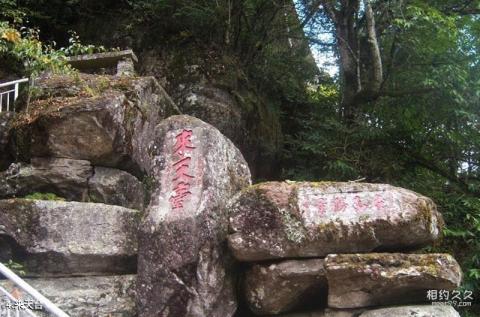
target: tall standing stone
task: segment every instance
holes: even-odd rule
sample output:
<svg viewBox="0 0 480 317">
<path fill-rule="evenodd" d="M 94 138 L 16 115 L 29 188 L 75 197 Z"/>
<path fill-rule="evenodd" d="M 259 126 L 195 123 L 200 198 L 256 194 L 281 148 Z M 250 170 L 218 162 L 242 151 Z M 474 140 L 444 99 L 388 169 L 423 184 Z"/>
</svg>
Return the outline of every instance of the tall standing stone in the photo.
<svg viewBox="0 0 480 317">
<path fill-rule="evenodd" d="M 228 216 L 224 207 L 229 198 L 251 182 L 249 169 L 243 157 L 237 148 L 215 128 L 198 119 L 187 116 L 172 116 L 157 126 L 154 140 L 150 145 L 150 154 L 153 158 L 153 164 L 149 174 L 152 178 L 154 191 L 139 235 L 139 260 L 138 264 L 137 299 L 140 317 L 170 317 L 193 316 L 225 317 L 232 316 L 236 309 L 236 302 L 230 262 L 226 248 L 226 241 Z"/>
</svg>

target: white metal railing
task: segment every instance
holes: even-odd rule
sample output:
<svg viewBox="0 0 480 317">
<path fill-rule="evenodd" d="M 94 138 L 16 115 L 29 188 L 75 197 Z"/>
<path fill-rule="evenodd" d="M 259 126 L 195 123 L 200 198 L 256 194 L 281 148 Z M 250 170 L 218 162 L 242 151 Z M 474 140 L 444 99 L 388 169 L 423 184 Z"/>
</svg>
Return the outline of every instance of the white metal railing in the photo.
<svg viewBox="0 0 480 317">
<path fill-rule="evenodd" d="M 36 309 L 38 304 L 40 310 L 45 310 L 54 316 L 59 317 L 69 317 L 66 313 L 61 310 L 54 304 L 27 283 L 7 267 L 0 262 L 0 273 L 12 282 L 19 288 L 28 294 L 34 300 L 28 300 L 28 302 L 24 300 L 16 298 L 6 290 L 0 286 L 0 294 L 3 294 L 4 304 L 0 303 L 0 317 L 22 317 L 27 316 L 36 317 L 37 315 L 31 311 L 32 309 Z M 36 307 L 30 307 L 30 304 Z"/>
<path fill-rule="evenodd" d="M 19 84 L 27 82 L 30 80 L 27 78 L 21 79 L 4 83 L 0 83 L 0 88 L 6 88 L 6 90 L 0 92 L 0 112 L 5 111 L 15 111 L 14 103 L 18 97 L 19 93 Z"/>
</svg>

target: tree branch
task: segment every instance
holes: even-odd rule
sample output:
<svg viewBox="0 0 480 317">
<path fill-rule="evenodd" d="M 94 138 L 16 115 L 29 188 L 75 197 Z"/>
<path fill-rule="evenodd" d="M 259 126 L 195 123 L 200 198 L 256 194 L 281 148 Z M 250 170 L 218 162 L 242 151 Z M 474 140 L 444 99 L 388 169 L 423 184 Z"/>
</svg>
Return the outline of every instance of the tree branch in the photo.
<svg viewBox="0 0 480 317">
<path fill-rule="evenodd" d="M 307 25 L 319 10 L 321 5 L 322 5 L 322 1 L 321 0 L 317 0 L 312 4 L 308 14 L 307 15 L 301 23 L 300 26 L 301 30 L 302 29 Z"/>
<path fill-rule="evenodd" d="M 372 66 L 372 78 L 369 84 L 369 89 L 374 92 L 378 92 L 382 86 L 383 80 L 383 68 L 380 50 L 376 33 L 375 24 L 375 20 L 372 8 L 369 0 L 364 0 L 367 29 L 368 38 L 367 39 L 369 47 Z"/>
</svg>

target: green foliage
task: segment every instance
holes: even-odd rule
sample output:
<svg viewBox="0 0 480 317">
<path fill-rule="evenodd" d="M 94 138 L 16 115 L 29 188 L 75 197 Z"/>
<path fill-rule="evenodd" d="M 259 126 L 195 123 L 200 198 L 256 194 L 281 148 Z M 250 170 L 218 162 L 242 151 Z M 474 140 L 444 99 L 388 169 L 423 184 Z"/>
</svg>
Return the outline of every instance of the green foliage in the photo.
<svg viewBox="0 0 480 317">
<path fill-rule="evenodd" d="M 11 58 L 21 62 L 24 68 L 23 70 L 26 74 L 35 75 L 43 71 L 48 70 L 55 72 L 66 72 L 70 71 L 70 67 L 66 63 L 65 55 L 60 51 L 55 50 L 52 46 L 43 44 L 39 39 L 39 31 L 35 29 L 23 27 L 17 28 L 7 22 L 0 22 L 0 55 Z"/>
<path fill-rule="evenodd" d="M 20 276 L 25 276 L 26 274 L 26 272 L 24 266 L 21 264 L 10 260 L 4 265 L 6 266 L 15 273 Z"/>
<path fill-rule="evenodd" d="M 88 45 L 84 44 L 80 41 L 80 36 L 74 31 L 69 31 L 70 36 L 68 42 L 70 46 L 64 47 L 58 50 L 66 55 L 64 56 L 73 56 L 77 55 L 90 54 L 106 52 L 108 50 L 104 46 L 100 45 L 100 46 L 89 44 Z M 119 49 L 112 49 L 113 51 Z"/>
<path fill-rule="evenodd" d="M 340 103 L 340 88 L 335 81 L 322 83 L 310 91 L 309 99 L 302 111 L 284 119 L 287 123 L 295 120 L 297 129 L 288 130 L 284 159 L 284 176 L 289 179 L 330 180 L 350 180 L 363 179 L 370 182 L 384 182 L 408 188 L 432 198 L 437 204 L 445 219 L 444 240 L 429 251 L 446 252 L 453 254 L 462 265 L 465 275 L 462 287 L 476 292 L 475 299 L 480 296 L 480 137 L 479 129 L 480 115 L 480 65 L 479 61 L 480 23 L 478 17 L 454 13 L 445 10 L 446 3 L 441 1 L 408 1 L 405 6 L 389 6 L 390 23 L 379 17 L 379 23 L 384 23 L 380 41 L 387 76 L 383 86 L 384 91 L 393 92 L 382 96 L 376 100 L 359 105 L 359 114 L 354 123 L 343 122 Z M 479 315 L 479 306 L 461 312 L 466 316 Z"/>
<path fill-rule="evenodd" d="M 25 199 L 34 200 L 40 200 L 59 201 L 65 201 L 65 199 L 56 195 L 57 194 L 51 193 L 45 193 L 35 192 L 24 197 Z"/>
</svg>

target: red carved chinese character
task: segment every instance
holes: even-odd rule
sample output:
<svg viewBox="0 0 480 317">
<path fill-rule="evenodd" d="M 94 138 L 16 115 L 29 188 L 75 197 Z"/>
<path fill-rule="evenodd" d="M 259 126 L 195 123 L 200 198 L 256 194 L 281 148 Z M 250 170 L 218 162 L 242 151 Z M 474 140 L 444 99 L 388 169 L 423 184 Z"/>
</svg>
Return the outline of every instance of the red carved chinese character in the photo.
<svg viewBox="0 0 480 317">
<path fill-rule="evenodd" d="M 354 197 L 354 209 L 358 212 L 364 212 L 368 206 L 368 203 L 364 203 L 361 198 L 361 197 L 357 195 L 357 196 Z"/>
<path fill-rule="evenodd" d="M 191 194 L 190 190 L 189 192 L 190 184 L 182 182 L 179 182 L 174 189 L 174 194 L 173 192 L 171 199 L 170 197 L 170 202 L 172 205 L 172 209 L 174 209 L 183 208 L 183 204 L 186 197 Z"/>
<path fill-rule="evenodd" d="M 319 198 L 317 202 L 318 213 L 321 214 L 325 214 L 326 210 L 327 201 L 323 198 Z"/>
<path fill-rule="evenodd" d="M 373 203 L 376 208 L 380 211 L 384 209 L 385 207 L 385 203 L 384 199 L 380 194 L 376 194 L 374 198 L 374 199 Z"/>
<path fill-rule="evenodd" d="M 335 197 L 332 201 L 332 205 L 334 212 L 339 212 L 344 211 L 347 206 L 347 205 L 345 202 L 344 198 L 339 197 Z"/>
<path fill-rule="evenodd" d="M 191 150 L 195 148 L 192 144 L 191 138 L 192 134 L 192 130 L 186 130 L 184 129 L 181 133 L 176 136 L 176 143 L 174 147 L 174 153 L 183 156 L 187 150 Z"/>
<path fill-rule="evenodd" d="M 190 188 L 190 182 L 194 177 L 189 174 L 189 165 L 192 159 L 192 158 L 186 155 L 186 151 L 189 151 L 195 148 L 192 144 L 191 138 L 192 134 L 192 130 L 188 130 L 184 129 L 181 133 L 176 136 L 176 143 L 174 147 L 174 153 L 181 157 L 179 160 L 172 165 L 175 171 L 175 175 L 172 181 L 174 182 L 174 190 L 169 200 L 173 209 L 181 209 L 186 198 L 191 195 Z"/>
</svg>

